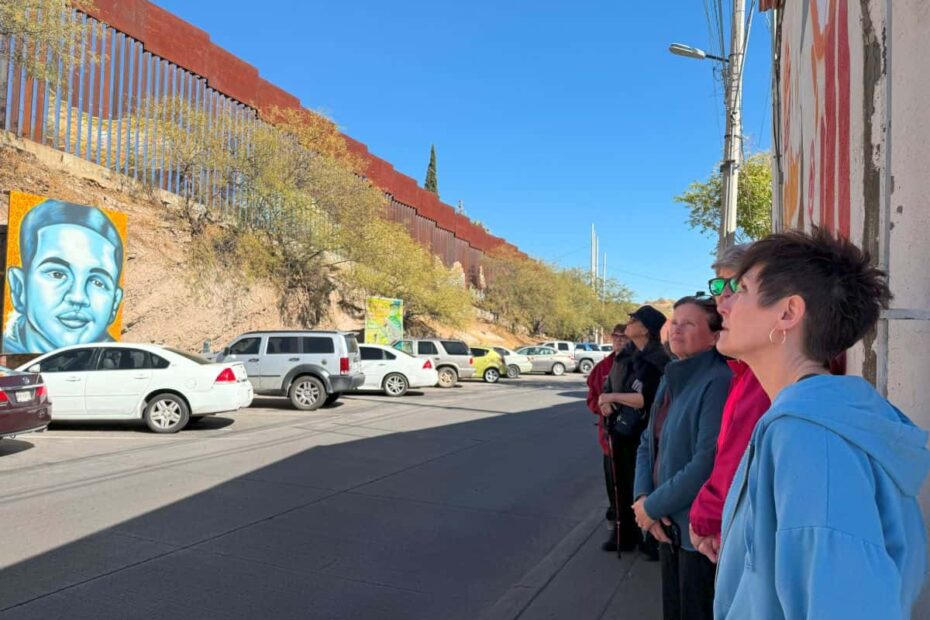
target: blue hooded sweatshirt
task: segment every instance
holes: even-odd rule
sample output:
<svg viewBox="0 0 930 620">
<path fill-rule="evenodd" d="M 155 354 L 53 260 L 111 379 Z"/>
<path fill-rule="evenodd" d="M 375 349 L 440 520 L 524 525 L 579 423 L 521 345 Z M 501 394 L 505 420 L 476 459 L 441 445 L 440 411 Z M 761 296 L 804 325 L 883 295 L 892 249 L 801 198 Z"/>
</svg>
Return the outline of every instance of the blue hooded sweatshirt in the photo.
<svg viewBox="0 0 930 620">
<path fill-rule="evenodd" d="M 809 378 L 784 389 L 758 424 L 729 491 L 724 511 L 722 550 L 718 568 L 714 607 L 716 620 L 746 619 L 891 620 L 908 618 L 924 581 L 927 565 L 927 541 L 916 496 L 930 466 L 930 453 L 926 448 L 928 436 L 861 378 L 823 375 Z"/>
</svg>

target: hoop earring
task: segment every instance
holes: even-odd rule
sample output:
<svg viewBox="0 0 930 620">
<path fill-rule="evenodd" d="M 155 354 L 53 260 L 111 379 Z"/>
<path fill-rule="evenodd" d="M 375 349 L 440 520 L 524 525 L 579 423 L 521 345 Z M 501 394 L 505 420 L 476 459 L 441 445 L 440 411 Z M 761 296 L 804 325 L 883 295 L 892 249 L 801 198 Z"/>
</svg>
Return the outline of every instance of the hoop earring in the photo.
<svg viewBox="0 0 930 620">
<path fill-rule="evenodd" d="M 777 328 L 773 328 L 770 332 L 768 337 L 771 344 L 776 345 L 784 345 L 786 341 L 787 335 L 786 330 L 782 330 L 782 338 L 780 342 L 775 342 L 773 336 Z"/>
</svg>

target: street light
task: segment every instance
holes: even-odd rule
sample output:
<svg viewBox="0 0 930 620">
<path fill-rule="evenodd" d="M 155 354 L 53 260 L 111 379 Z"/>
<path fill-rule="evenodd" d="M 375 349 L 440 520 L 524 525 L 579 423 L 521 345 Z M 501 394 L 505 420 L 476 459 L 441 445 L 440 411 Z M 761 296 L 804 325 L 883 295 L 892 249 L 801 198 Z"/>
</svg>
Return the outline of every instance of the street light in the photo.
<svg viewBox="0 0 930 620">
<path fill-rule="evenodd" d="M 700 60 L 712 59 L 723 63 L 727 70 L 725 107 L 726 105 L 726 128 L 724 148 L 724 157 L 721 167 L 723 182 L 723 190 L 718 249 L 718 258 L 729 247 L 735 244 L 737 223 L 737 202 L 739 171 L 742 147 L 741 124 L 742 76 L 743 63 L 747 41 L 744 32 L 745 0 L 733 0 L 731 23 L 730 53 L 728 59 L 708 54 L 704 50 L 677 43 L 670 45 L 669 51 L 677 55 Z"/>
<path fill-rule="evenodd" d="M 669 46 L 669 51 L 676 55 L 700 60 L 711 59 L 726 63 L 729 61 L 725 58 L 706 53 L 704 50 L 690 46 L 678 43 L 674 43 Z"/>
</svg>

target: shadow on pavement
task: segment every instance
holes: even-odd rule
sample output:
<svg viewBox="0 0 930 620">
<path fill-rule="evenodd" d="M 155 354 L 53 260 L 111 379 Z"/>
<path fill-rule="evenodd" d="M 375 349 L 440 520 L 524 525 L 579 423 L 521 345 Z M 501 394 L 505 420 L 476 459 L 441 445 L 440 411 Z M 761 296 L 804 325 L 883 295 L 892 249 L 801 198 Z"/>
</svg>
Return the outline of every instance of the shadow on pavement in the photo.
<svg viewBox="0 0 930 620">
<path fill-rule="evenodd" d="M 32 443 L 21 439 L 9 438 L 0 439 L 0 457 L 12 455 L 21 452 L 31 449 L 35 446 Z"/>
<path fill-rule="evenodd" d="M 593 431 L 579 404 L 568 404 L 467 422 L 307 448 L 187 498 L 101 530 L 5 568 L 0 583 L 0 610 L 5 618 L 282 618 L 473 619 L 498 599 L 594 511 L 603 511 L 600 457 Z M 163 476 L 221 475 L 228 467 L 228 455 L 187 458 L 180 464 L 158 466 Z M 261 446 L 266 463 L 294 445 L 294 435 Z M 57 491 L 36 489 L 33 502 L 63 501 Z M 305 442 L 320 443 L 307 432 Z"/>
</svg>

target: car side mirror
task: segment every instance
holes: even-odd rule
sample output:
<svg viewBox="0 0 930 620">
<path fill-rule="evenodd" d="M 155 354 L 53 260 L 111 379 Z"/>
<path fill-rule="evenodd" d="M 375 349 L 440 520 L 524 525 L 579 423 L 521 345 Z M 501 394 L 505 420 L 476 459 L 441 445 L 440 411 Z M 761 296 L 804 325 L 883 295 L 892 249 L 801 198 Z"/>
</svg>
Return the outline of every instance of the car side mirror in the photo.
<svg viewBox="0 0 930 620">
<path fill-rule="evenodd" d="M 32 373 L 39 373 L 41 372 L 41 368 L 40 364 L 35 364 L 27 368 L 27 372 Z"/>
</svg>

